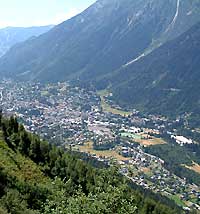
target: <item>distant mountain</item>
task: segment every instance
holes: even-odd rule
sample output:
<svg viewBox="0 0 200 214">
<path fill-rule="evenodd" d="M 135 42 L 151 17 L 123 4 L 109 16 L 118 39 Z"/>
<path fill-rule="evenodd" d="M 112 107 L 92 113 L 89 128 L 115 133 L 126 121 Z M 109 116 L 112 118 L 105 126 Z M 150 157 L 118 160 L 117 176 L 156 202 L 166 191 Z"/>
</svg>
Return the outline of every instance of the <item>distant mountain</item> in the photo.
<svg viewBox="0 0 200 214">
<path fill-rule="evenodd" d="M 154 113 L 159 113 L 171 115 L 176 115 L 177 113 L 192 112 L 199 116 L 200 112 L 200 38 L 200 22 L 179 37 L 173 40 L 168 42 L 147 56 L 132 64 L 124 66 L 111 75 L 101 80 L 99 84 L 110 85 L 112 89 L 114 99 L 121 104 L 130 105 L 139 109 Z"/>
<path fill-rule="evenodd" d="M 6 53 L 12 46 L 20 42 L 23 42 L 29 38 L 34 36 L 38 36 L 50 30 L 53 26 L 49 25 L 51 26 L 35 27 L 30 27 L 26 28 L 18 27 L 9 27 L 1 29 L 0 30 L 0 57 Z"/>
<path fill-rule="evenodd" d="M 27 80 L 53 81 L 77 79 L 88 81 L 96 80 L 109 73 L 113 72 L 117 69 L 126 64 L 130 64 L 158 47 L 165 42 L 177 37 L 183 33 L 200 20 L 200 2 L 196 0 L 139 0 L 135 1 L 131 0 L 99 0 L 82 13 L 71 19 L 57 26 L 47 33 L 37 38 L 32 39 L 17 45 L 10 50 L 0 61 L 0 73 L 5 76 L 12 76 Z"/>
</svg>

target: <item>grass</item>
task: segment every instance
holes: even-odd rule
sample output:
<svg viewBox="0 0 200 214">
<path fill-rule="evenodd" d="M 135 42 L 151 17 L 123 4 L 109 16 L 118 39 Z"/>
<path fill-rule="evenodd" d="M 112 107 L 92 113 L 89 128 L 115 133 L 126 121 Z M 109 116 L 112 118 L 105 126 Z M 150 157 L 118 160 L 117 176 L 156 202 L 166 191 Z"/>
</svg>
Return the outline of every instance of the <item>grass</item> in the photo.
<svg viewBox="0 0 200 214">
<path fill-rule="evenodd" d="M 186 206 L 184 202 L 180 199 L 178 195 L 171 195 L 169 198 L 175 201 L 176 204 L 182 207 L 185 207 Z"/>
<path fill-rule="evenodd" d="M 4 141 L 3 134 L 1 130 L 0 133 L 0 143 Z"/>
<path fill-rule="evenodd" d="M 184 167 L 185 167 L 196 172 L 200 174 L 200 165 L 194 162 L 193 161 L 193 165 L 192 166 L 184 165 Z"/>
<path fill-rule="evenodd" d="M 48 96 L 49 94 L 49 92 L 47 91 L 41 91 L 41 96 Z"/>
<path fill-rule="evenodd" d="M 131 112 L 121 110 L 111 107 L 106 101 L 105 96 L 108 96 L 109 95 L 109 91 L 107 90 L 101 90 L 103 91 L 99 91 L 97 94 L 100 96 L 101 100 L 101 106 L 104 112 L 108 112 L 119 115 L 123 116 L 127 116 L 126 117 L 132 114 L 131 113 Z"/>
<path fill-rule="evenodd" d="M 152 137 L 151 139 L 146 139 L 147 137 L 147 135 L 143 133 L 139 134 L 134 134 L 126 132 L 125 133 L 121 133 L 121 136 L 124 137 L 132 138 L 135 141 L 142 145 L 147 146 L 155 145 L 166 144 L 166 143 L 163 139 L 159 138 Z"/>
<path fill-rule="evenodd" d="M 143 137 L 141 135 L 129 133 L 127 132 L 123 132 L 125 133 L 121 133 L 122 138 L 123 137 L 127 137 L 132 138 L 135 140 L 141 139 Z"/>
<path fill-rule="evenodd" d="M 141 168 L 141 171 L 146 174 L 150 174 L 151 171 L 150 168 L 146 167 L 142 167 L 144 168 Z"/>
<path fill-rule="evenodd" d="M 49 180 L 49 179 L 45 177 L 45 176 L 37 165 L 32 161 L 30 159 L 23 156 L 18 152 L 15 152 L 10 149 L 5 142 L 1 139 L 0 142 L 0 168 L 9 175 L 13 177 L 16 177 L 18 180 L 27 182 L 32 183 L 40 183 L 44 184 L 50 181 Z"/>
<path fill-rule="evenodd" d="M 102 151 L 96 150 L 93 149 L 93 142 L 88 142 L 86 143 L 82 146 L 80 146 L 78 147 L 80 151 L 85 153 L 94 154 L 98 157 L 102 157 L 113 158 L 119 161 L 122 161 L 129 160 L 129 158 L 126 158 L 118 154 L 119 153 L 115 150 L 106 150 Z"/>
<path fill-rule="evenodd" d="M 166 144 L 166 143 L 163 139 L 159 138 L 152 137 L 154 138 L 150 139 L 141 139 L 137 140 L 137 142 L 145 146 L 159 145 Z"/>
</svg>

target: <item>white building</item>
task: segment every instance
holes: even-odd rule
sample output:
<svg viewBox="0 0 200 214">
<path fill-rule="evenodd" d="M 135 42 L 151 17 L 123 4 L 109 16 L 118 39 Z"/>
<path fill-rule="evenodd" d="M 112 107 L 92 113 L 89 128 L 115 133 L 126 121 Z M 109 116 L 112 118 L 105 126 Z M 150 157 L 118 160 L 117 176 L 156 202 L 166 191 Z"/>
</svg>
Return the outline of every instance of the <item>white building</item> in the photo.
<svg viewBox="0 0 200 214">
<path fill-rule="evenodd" d="M 177 143 L 182 146 L 185 144 L 192 144 L 193 143 L 192 139 L 187 139 L 186 137 L 182 136 L 170 136 L 176 140 L 176 144 Z"/>
</svg>

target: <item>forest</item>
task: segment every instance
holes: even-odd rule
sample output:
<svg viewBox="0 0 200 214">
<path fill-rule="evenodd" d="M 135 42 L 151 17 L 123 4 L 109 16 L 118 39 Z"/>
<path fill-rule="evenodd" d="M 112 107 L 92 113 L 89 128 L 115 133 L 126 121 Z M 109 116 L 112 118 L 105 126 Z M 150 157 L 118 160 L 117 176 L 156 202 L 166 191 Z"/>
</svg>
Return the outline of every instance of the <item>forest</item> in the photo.
<svg viewBox="0 0 200 214">
<path fill-rule="evenodd" d="M 120 214 L 125 213 L 130 214 L 134 213 L 139 214 L 171 214 L 184 213 L 181 208 L 177 207 L 173 202 L 161 196 L 146 192 L 135 185 L 131 185 L 126 179 L 119 174 L 116 167 L 100 168 L 96 168 L 86 161 L 82 160 L 80 156 L 64 149 L 48 143 L 37 136 L 28 132 L 24 129 L 23 125 L 19 124 L 15 117 L 6 118 L 0 114 L 0 213 L 3 214 L 55 214 L 59 213 L 68 214 L 91 214 L 99 214 L 103 213 L 108 214 Z"/>
<path fill-rule="evenodd" d="M 165 167 L 170 171 L 183 178 L 186 178 L 188 182 L 197 184 L 198 186 L 200 183 L 200 174 L 185 167 L 184 166 L 184 165 L 191 166 L 194 162 L 199 164 L 200 162 L 200 155 L 199 157 L 200 151 L 200 147 L 198 144 L 194 144 L 188 145 L 182 147 L 173 142 L 173 139 L 171 143 L 170 141 L 170 144 L 162 145 L 157 145 L 151 146 L 145 149 L 145 151 L 153 155 L 157 156 L 161 158 L 165 161 Z"/>
</svg>

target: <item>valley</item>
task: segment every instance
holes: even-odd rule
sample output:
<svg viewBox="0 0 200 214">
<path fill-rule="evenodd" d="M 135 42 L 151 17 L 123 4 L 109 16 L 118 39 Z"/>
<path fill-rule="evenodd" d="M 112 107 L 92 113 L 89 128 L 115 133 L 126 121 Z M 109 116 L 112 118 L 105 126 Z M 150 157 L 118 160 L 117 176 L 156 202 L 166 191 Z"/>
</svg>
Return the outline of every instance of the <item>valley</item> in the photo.
<svg viewBox="0 0 200 214">
<path fill-rule="evenodd" d="M 184 118 L 169 119 L 160 115 L 145 115 L 134 109 L 126 111 L 109 100 L 105 92 L 98 92 L 72 86 L 67 82 L 52 84 L 30 83 L 16 83 L 11 80 L 6 80 L 0 83 L 1 97 L 0 97 L 2 108 L 6 115 L 16 115 L 20 122 L 24 124 L 26 129 L 57 145 L 76 152 L 85 154 L 107 165 L 116 165 L 121 173 L 135 183 L 144 188 L 171 198 L 176 201 L 182 201 L 182 206 L 186 208 L 199 208 L 200 188 L 199 180 L 200 176 L 197 165 L 192 166 L 193 163 L 200 163 L 200 160 L 191 152 L 189 147 L 183 142 L 179 145 L 179 141 L 187 139 L 186 143 L 192 142 L 191 146 L 199 146 L 197 138 L 189 140 L 187 136 L 177 137 L 182 133 L 174 127 L 185 127 Z M 168 154 L 173 153 L 173 145 L 177 147 L 177 154 L 182 153 L 180 163 L 174 165 L 174 169 L 169 167 L 168 156 L 162 156 L 162 150 L 157 156 L 157 148 L 168 149 Z M 180 174 L 176 170 L 176 166 L 181 168 L 184 172 Z M 189 170 L 189 175 L 188 173 L 183 170 Z"/>
<path fill-rule="evenodd" d="M 0 140 L 0 214 L 123 214 L 200 214 L 200 36 L 200 0 L 105 0 L 67 1 L 26 1 L 15 2 L 8 0 L 0 3 Z"/>
<path fill-rule="evenodd" d="M 131 112 L 125 111 L 123 111 L 120 107 L 115 105 L 116 106 L 112 106 L 105 101 L 106 97 L 110 95 L 109 91 L 105 90 L 101 90 L 103 91 L 99 91 L 96 93 L 100 96 L 101 102 L 101 106 L 103 111 L 108 112 L 115 114 L 117 114 L 123 116 L 127 116 L 131 115 Z"/>
<path fill-rule="evenodd" d="M 2 57 L 10 48 L 19 43 L 38 36 L 49 31 L 49 30 L 53 28 L 53 25 L 48 25 L 50 26 L 36 27 L 29 27 L 25 28 L 21 27 L 5 27 L 7 28 L 0 29 L 0 57 Z"/>
</svg>

